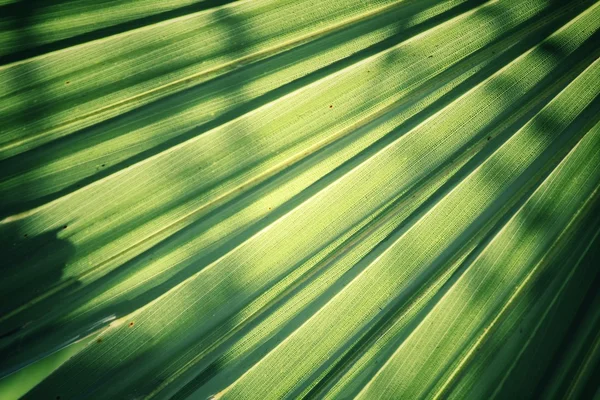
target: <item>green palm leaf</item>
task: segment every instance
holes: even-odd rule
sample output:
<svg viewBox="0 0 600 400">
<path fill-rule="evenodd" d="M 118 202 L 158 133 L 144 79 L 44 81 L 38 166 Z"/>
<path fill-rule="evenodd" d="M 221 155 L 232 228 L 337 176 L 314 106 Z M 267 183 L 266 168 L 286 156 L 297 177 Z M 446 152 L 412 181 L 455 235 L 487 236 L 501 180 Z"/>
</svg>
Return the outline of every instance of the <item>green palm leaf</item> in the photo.
<svg viewBox="0 0 600 400">
<path fill-rule="evenodd" d="M 0 110 L 0 240 L 4 262 L 0 289 L 0 398 L 257 398 L 587 398 L 597 395 L 600 369 L 598 271 L 600 160 L 600 3 L 590 0 L 395 0 L 360 1 L 270 0 L 68 1 L 0 0 Z"/>
</svg>

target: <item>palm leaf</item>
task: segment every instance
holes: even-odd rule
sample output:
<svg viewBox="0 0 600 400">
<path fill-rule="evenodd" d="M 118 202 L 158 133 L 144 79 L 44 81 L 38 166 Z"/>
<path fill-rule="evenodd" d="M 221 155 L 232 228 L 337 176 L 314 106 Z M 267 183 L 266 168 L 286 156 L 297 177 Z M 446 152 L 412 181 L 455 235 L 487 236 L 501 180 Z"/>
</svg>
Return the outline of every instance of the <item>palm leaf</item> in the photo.
<svg viewBox="0 0 600 400">
<path fill-rule="evenodd" d="M 595 1 L 505 0 L 251 1 L 57 1 L 0 1 L 0 103 L 3 119 L 0 141 L 0 238 L 4 262 L 0 294 L 0 396 L 34 398 L 473 398 L 590 397 L 598 392 L 599 355 L 598 258 L 600 163 L 600 3 Z"/>
</svg>

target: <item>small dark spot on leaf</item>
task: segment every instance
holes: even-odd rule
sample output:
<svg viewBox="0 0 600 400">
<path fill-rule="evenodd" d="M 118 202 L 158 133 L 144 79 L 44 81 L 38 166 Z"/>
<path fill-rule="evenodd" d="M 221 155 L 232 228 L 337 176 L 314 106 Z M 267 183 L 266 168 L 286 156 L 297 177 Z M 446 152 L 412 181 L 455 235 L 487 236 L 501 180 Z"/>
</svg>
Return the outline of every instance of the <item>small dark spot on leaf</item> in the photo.
<svg viewBox="0 0 600 400">
<path fill-rule="evenodd" d="M 28 234 L 24 234 L 24 237 L 28 237 Z"/>
<path fill-rule="evenodd" d="M 102 338 L 98 338 L 97 341 L 97 343 L 101 343 L 102 342 Z"/>
<path fill-rule="evenodd" d="M 65 84 L 68 85 L 70 84 L 70 81 L 66 81 Z"/>
<path fill-rule="evenodd" d="M 129 327 L 133 327 L 134 326 L 134 322 L 132 320 L 129 324 Z"/>
<path fill-rule="evenodd" d="M 332 107 L 333 109 L 333 105 L 329 105 L 330 110 Z"/>
<path fill-rule="evenodd" d="M 67 229 L 67 225 L 65 225 L 61 228 L 63 229 Z"/>
<path fill-rule="evenodd" d="M 433 58 L 433 55 L 429 55 L 428 58 Z"/>
<path fill-rule="evenodd" d="M 100 165 L 103 167 L 105 167 L 105 164 Z"/>
<path fill-rule="evenodd" d="M 491 140 L 491 136 L 488 136 L 487 139 L 488 141 Z"/>
</svg>

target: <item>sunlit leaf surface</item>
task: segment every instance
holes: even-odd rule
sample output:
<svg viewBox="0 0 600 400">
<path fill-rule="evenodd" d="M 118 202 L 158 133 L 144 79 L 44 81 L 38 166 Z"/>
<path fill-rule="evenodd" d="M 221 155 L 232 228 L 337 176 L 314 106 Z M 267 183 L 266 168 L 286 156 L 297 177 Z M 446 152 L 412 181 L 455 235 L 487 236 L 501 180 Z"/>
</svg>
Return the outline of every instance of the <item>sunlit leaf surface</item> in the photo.
<svg viewBox="0 0 600 400">
<path fill-rule="evenodd" d="M 442 398 L 589 398 L 600 395 L 600 258 L 600 2 L 589 0 L 330 0 L 162 0 L 0 0 L 0 378 L 0 398 L 59 399 L 217 398 L 238 399 L 322 398 L 399 399 Z"/>
</svg>

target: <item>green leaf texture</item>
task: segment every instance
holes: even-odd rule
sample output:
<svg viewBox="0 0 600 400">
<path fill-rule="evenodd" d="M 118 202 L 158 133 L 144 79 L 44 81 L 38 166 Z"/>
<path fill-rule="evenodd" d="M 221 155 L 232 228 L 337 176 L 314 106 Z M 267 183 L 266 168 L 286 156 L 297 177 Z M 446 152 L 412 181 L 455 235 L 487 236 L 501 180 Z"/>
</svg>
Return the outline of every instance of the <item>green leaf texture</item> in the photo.
<svg viewBox="0 0 600 400">
<path fill-rule="evenodd" d="M 284 398 L 437 399 L 591 398 L 600 391 L 600 1 L 591 0 L 239 0 L 100 0 L 0 0 L 0 309 L 0 376 L 7 380 L 29 375 L 19 392 L 10 396 L 0 381 L 0 399 L 23 394 L 25 399 L 280 399 Z"/>
</svg>

